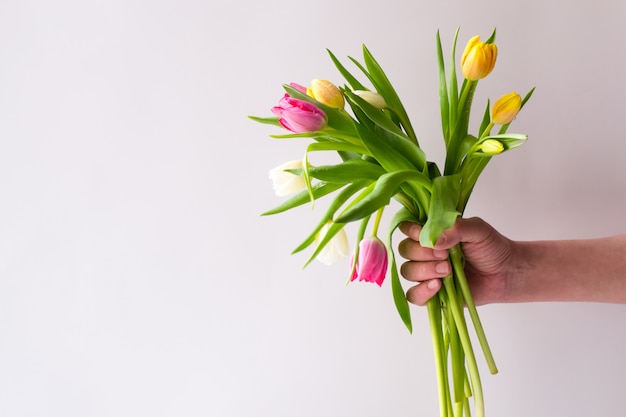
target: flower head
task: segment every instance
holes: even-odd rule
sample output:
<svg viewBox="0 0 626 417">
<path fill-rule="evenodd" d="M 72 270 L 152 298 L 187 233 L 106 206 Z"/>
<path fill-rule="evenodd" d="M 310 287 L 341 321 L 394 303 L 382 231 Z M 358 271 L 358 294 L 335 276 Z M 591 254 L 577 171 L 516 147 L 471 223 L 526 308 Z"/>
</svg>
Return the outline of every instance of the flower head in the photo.
<svg viewBox="0 0 626 417">
<path fill-rule="evenodd" d="M 337 86 L 327 80 L 315 79 L 311 81 L 311 87 L 307 90 L 307 94 L 321 103 L 334 108 L 343 108 L 345 104 L 345 101 L 342 93 Z"/>
<path fill-rule="evenodd" d="M 279 121 L 283 127 L 295 133 L 303 133 L 315 131 L 323 129 L 327 124 L 327 116 L 323 111 L 313 104 L 306 101 L 293 98 L 286 93 L 285 96 L 280 100 L 278 106 L 272 107 L 272 113 L 279 117 Z"/>
<path fill-rule="evenodd" d="M 504 145 L 499 141 L 495 139 L 487 139 L 481 143 L 477 148 L 487 155 L 496 155 L 502 153 L 504 150 Z"/>
<path fill-rule="evenodd" d="M 461 60 L 461 65 L 463 76 L 467 79 L 472 81 L 481 79 L 486 77 L 494 68 L 497 56 L 497 48 L 495 44 L 488 44 L 480 41 L 480 36 L 475 36 L 468 41 Z"/>
<path fill-rule="evenodd" d="M 502 96 L 494 103 L 491 109 L 491 119 L 494 124 L 504 125 L 510 123 L 516 116 L 521 109 L 522 99 L 520 95 L 515 92 L 510 93 Z"/>
<path fill-rule="evenodd" d="M 376 92 L 371 91 L 367 90 L 354 90 L 354 94 L 358 96 L 373 106 L 381 110 L 388 107 L 388 106 L 383 96 Z"/>
<path fill-rule="evenodd" d="M 357 279 L 360 281 L 372 282 L 381 286 L 385 278 L 388 264 L 388 258 L 387 249 L 383 242 L 375 236 L 373 236 L 361 240 L 359 244 L 359 252 L 356 267 L 351 277 L 351 281 Z"/>
<path fill-rule="evenodd" d="M 345 230 L 342 228 L 338 233 L 333 236 L 331 240 L 327 243 L 317 256 L 316 259 L 327 265 L 331 265 L 347 257 L 349 250 L 349 245 L 347 236 Z M 326 223 L 319 232 L 316 237 L 316 242 L 318 245 L 326 234 L 332 223 Z"/>
<path fill-rule="evenodd" d="M 286 162 L 274 168 L 269 171 L 269 177 L 273 183 L 273 188 L 277 196 L 285 196 L 302 190 L 306 188 L 306 182 L 303 176 L 300 176 L 287 171 L 293 169 L 302 169 L 302 160 L 299 159 Z"/>
</svg>

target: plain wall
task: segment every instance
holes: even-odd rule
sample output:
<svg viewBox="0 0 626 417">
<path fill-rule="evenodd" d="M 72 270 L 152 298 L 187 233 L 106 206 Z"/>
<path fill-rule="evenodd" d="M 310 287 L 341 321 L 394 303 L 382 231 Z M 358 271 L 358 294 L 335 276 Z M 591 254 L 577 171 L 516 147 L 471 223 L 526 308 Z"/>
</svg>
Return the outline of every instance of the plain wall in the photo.
<svg viewBox="0 0 626 417">
<path fill-rule="evenodd" d="M 625 120 L 626 72 L 626 3 L 617 0 L 583 1 L 417 1 L 321 0 L 316 2 L 256 1 L 211 2 L 183 0 L 25 1 L 0 4 L 0 416 L 118 417 L 131 416 L 299 417 L 336 416 L 438 416 L 434 364 L 425 308 L 413 307 L 415 333 L 409 336 L 394 310 L 388 281 L 381 288 L 363 284 L 345 286 L 347 264 L 328 267 L 315 262 L 302 271 L 308 253 L 290 256 L 319 213 L 306 208 L 276 217 L 258 216 L 279 202 L 266 175 L 271 167 L 303 155 L 305 141 L 276 141 L 267 136 L 277 130 L 250 122 L 246 115 L 266 116 L 282 94 L 281 84 L 318 78 L 342 81 L 325 53 L 328 47 L 340 57 L 358 56 L 364 42 L 385 68 L 404 101 L 430 159 L 441 161 L 434 34 L 439 29 L 447 52 L 455 29 L 461 27 L 459 45 L 477 33 L 486 38 L 496 26 L 500 53 L 494 74 L 479 84 L 478 104 L 512 90 L 524 93 L 536 85 L 536 92 L 511 129 L 529 134 L 528 144 L 491 162 L 476 189 L 466 213 L 483 217 L 510 238 L 524 240 L 598 237 L 626 232 Z M 495 377 L 482 370 L 487 416 L 614 416 L 623 413 L 626 335 L 626 306 L 545 303 L 481 306 L 480 313 L 500 371 Z"/>
</svg>

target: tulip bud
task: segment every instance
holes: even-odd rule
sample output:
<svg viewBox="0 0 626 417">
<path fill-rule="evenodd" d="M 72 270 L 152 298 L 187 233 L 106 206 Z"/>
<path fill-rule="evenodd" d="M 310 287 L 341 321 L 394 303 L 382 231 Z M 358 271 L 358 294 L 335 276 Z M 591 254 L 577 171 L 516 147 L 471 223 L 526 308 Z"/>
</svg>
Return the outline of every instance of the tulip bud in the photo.
<svg viewBox="0 0 626 417">
<path fill-rule="evenodd" d="M 359 244 L 359 252 L 355 270 L 352 275 L 351 282 L 358 278 L 359 281 L 373 282 L 381 286 L 385 278 L 388 264 L 388 258 L 387 249 L 383 242 L 375 236 L 373 236 L 361 240 Z"/>
<path fill-rule="evenodd" d="M 327 124 L 327 116 L 323 111 L 313 104 L 306 101 L 293 98 L 287 94 L 280 100 L 279 105 L 272 108 L 272 113 L 279 117 L 280 124 L 287 129 L 295 133 L 303 133 L 315 131 L 323 129 Z"/>
<path fill-rule="evenodd" d="M 357 90 L 353 92 L 353 93 L 361 98 L 373 106 L 381 110 L 388 107 L 387 103 L 384 99 L 379 93 L 367 90 Z"/>
<path fill-rule="evenodd" d="M 327 80 L 314 79 L 311 83 L 311 87 L 307 90 L 307 94 L 321 103 L 334 108 L 343 108 L 345 104 L 345 101 L 342 93 L 339 88 Z"/>
<path fill-rule="evenodd" d="M 475 36 L 469 40 L 462 56 L 461 64 L 463 76 L 467 79 L 472 81 L 481 79 L 487 76 L 494 68 L 497 56 L 497 48 L 495 44 L 487 44 L 480 41 L 480 36 Z"/>
<path fill-rule="evenodd" d="M 273 188 L 277 196 L 285 196 L 302 190 L 306 188 L 306 182 L 303 176 L 298 175 L 285 171 L 292 169 L 302 169 L 302 160 L 299 159 L 286 162 L 270 170 L 269 177 L 273 183 Z"/>
<path fill-rule="evenodd" d="M 504 150 L 504 145 L 500 141 L 493 139 L 487 139 L 481 143 L 477 148 L 487 155 L 496 155 L 502 153 Z"/>
<path fill-rule="evenodd" d="M 331 240 L 327 243 L 317 256 L 316 259 L 327 265 L 331 265 L 347 257 L 349 250 L 349 245 L 347 236 L 345 230 L 341 229 L 338 233 L 333 236 Z M 328 223 L 322 227 L 316 237 L 317 245 L 326 234 L 332 223 Z"/>
<path fill-rule="evenodd" d="M 520 95 L 515 92 L 510 93 L 502 96 L 495 102 L 491 109 L 491 123 L 503 125 L 510 123 L 516 116 L 521 109 L 522 99 Z"/>
</svg>

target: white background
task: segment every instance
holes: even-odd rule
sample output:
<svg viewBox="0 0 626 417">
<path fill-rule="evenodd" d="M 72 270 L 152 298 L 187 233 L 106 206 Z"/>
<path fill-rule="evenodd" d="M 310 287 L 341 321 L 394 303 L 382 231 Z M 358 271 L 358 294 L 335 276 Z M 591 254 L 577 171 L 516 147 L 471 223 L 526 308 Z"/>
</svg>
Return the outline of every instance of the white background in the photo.
<svg viewBox="0 0 626 417">
<path fill-rule="evenodd" d="M 35 1 L 0 2 L 0 416 L 124 417 L 129 416 L 299 417 L 338 416 L 438 416 L 434 367 L 425 310 L 414 306 L 415 333 L 409 336 L 394 311 L 389 286 L 345 285 L 347 264 L 329 267 L 316 263 L 301 271 L 308 254 L 289 256 L 317 217 L 307 208 L 276 217 L 258 216 L 278 203 L 266 174 L 271 167 L 302 155 L 304 141 L 283 142 L 268 138 L 276 129 L 250 122 L 246 115 L 266 116 L 282 94 L 281 83 L 322 78 L 342 82 L 324 51 L 328 47 L 340 57 L 359 56 L 362 42 L 370 48 L 399 90 L 430 159 L 441 161 L 434 38 L 439 28 L 447 52 L 455 29 L 460 26 L 459 50 L 475 33 L 487 38 L 495 25 L 500 55 L 493 74 L 478 85 L 477 106 L 512 90 L 524 93 L 536 85 L 536 93 L 510 130 L 530 134 L 527 145 L 493 160 L 477 187 L 466 214 L 481 216 L 514 240 L 586 238 L 626 232 L 625 120 L 626 72 L 626 3 L 619 1 L 437 1 L 398 0 L 242 1 L 221 2 L 178 0 Z M 484 306 L 479 310 L 500 371 L 495 377 L 482 370 L 488 416 L 617 416 L 623 413 L 626 335 L 626 306 L 546 303 Z"/>
</svg>

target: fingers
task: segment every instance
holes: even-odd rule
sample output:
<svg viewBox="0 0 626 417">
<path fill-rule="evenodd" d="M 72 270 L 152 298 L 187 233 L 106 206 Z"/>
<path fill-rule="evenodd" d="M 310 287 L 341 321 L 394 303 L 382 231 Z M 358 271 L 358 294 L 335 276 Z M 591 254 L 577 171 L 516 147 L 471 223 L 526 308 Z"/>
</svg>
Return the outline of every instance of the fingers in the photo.
<svg viewBox="0 0 626 417">
<path fill-rule="evenodd" d="M 441 280 L 437 279 L 433 279 L 421 283 L 412 287 L 408 290 L 406 294 L 407 300 L 411 303 L 421 306 L 425 305 L 439 290 L 441 287 Z"/>
<path fill-rule="evenodd" d="M 470 241 L 478 239 L 474 235 L 482 235 L 481 231 L 484 225 L 480 219 L 458 219 L 454 226 L 442 233 L 434 248 L 423 247 L 419 242 L 419 235 L 422 227 L 415 223 L 406 222 L 399 227 L 408 238 L 399 243 L 398 250 L 400 255 L 409 261 L 402 264 L 400 272 L 404 278 L 417 284 L 409 289 L 406 294 L 407 300 L 412 303 L 421 306 L 426 304 L 440 289 L 442 284 L 440 279 L 451 273 L 451 266 L 447 259 L 451 247 L 464 240 Z"/>
</svg>

